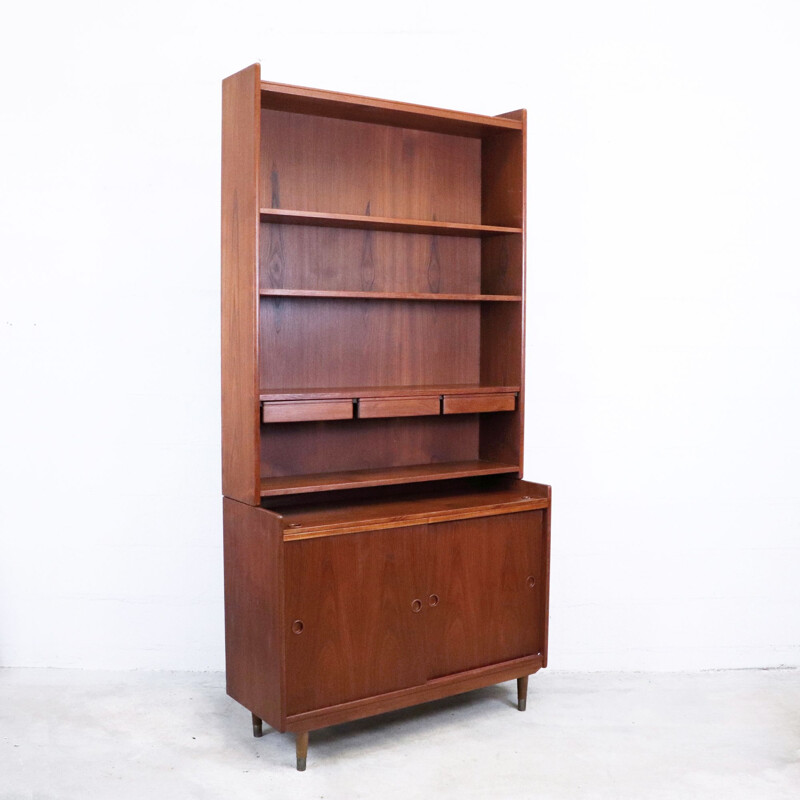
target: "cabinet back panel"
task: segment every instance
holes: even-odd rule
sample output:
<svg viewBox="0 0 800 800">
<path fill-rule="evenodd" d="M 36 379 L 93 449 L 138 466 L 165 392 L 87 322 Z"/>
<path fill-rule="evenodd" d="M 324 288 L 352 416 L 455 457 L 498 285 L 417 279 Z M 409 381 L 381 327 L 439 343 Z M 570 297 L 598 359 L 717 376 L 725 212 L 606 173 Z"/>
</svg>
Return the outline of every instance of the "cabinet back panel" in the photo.
<svg viewBox="0 0 800 800">
<path fill-rule="evenodd" d="M 471 223 L 481 223 L 481 140 L 444 134 L 264 109 L 261 113 L 261 161 L 260 194 L 262 207 Z"/>
<path fill-rule="evenodd" d="M 275 389 L 282 387 L 326 387 L 478 383 L 480 375 L 480 306 L 474 303 L 291 298 L 266 297 L 261 299 L 260 322 L 260 386 Z"/>
<path fill-rule="evenodd" d="M 478 293 L 481 289 L 481 241 L 475 238 L 440 236 L 262 223 L 260 243 L 260 284 L 262 289 L 272 288 L 347 291 Z M 503 261 L 501 252 L 494 260 L 499 271 L 509 260 Z"/>
<path fill-rule="evenodd" d="M 473 460 L 478 458 L 479 442 L 478 420 L 475 414 L 449 417 L 426 417 L 371 419 L 329 422 L 291 423 L 263 425 L 261 431 L 262 477 L 277 477 L 297 474 L 380 468 L 418 464 Z"/>
<path fill-rule="evenodd" d="M 521 304 L 501 303 L 489 303 L 481 305 L 480 336 L 481 359 L 480 370 L 481 382 L 490 385 L 517 385 L 521 384 L 523 351 L 523 311 Z"/>
<path fill-rule="evenodd" d="M 523 288 L 522 274 L 523 255 L 522 251 L 523 241 L 522 237 L 519 233 L 485 238 L 481 241 L 481 292 L 491 294 L 522 294 Z"/>
</svg>

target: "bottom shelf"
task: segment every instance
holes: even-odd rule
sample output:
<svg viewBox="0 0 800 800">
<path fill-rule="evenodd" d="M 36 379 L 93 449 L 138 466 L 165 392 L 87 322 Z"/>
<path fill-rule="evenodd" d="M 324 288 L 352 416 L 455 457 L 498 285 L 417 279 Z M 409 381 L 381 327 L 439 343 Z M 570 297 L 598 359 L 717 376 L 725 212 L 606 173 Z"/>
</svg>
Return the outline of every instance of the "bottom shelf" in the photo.
<svg viewBox="0 0 800 800">
<path fill-rule="evenodd" d="M 519 466 L 489 461 L 477 461 L 449 462 L 384 468 L 261 478 L 261 497 L 326 491 L 450 479 L 483 475 L 519 473 Z"/>
</svg>

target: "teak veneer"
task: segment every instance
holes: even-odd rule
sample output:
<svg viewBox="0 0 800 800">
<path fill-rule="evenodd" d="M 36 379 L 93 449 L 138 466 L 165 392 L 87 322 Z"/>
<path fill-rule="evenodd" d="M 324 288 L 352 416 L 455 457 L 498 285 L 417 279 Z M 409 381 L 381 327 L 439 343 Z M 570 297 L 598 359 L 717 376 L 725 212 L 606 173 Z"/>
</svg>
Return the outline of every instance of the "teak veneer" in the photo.
<svg viewBox="0 0 800 800">
<path fill-rule="evenodd" d="M 525 711 L 529 676 L 547 665 L 551 487 L 523 480 L 526 112 L 522 110 L 492 117 L 261 81 L 258 64 L 223 81 L 222 170 L 222 450 L 227 692 L 251 712 L 253 733 L 261 737 L 264 721 L 279 731 L 296 733 L 296 768 L 305 770 L 311 730 L 517 678 L 517 707 Z"/>
</svg>

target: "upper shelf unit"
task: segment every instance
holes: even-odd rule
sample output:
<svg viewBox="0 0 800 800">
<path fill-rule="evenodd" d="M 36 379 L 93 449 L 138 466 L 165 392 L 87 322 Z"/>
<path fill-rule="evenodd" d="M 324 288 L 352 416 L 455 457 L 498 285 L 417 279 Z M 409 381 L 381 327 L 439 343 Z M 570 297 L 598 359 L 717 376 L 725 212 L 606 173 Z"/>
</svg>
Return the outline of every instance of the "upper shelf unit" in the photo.
<svg viewBox="0 0 800 800">
<path fill-rule="evenodd" d="M 389 101 L 368 97 L 261 81 L 261 108 L 275 110 L 443 133 L 452 135 L 481 138 L 503 131 L 522 131 L 523 125 L 519 119 L 496 117 L 467 113 L 408 103 Z"/>
</svg>

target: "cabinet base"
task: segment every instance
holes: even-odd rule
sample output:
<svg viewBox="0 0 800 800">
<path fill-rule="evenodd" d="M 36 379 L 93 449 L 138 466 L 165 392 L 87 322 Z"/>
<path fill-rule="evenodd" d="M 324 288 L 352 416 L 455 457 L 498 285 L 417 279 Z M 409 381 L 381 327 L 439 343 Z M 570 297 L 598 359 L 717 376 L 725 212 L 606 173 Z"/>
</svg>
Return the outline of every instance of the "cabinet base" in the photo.
<svg viewBox="0 0 800 800">
<path fill-rule="evenodd" d="M 298 772 L 305 772 L 308 758 L 308 744 L 309 730 L 294 730 L 295 738 L 295 752 Z M 517 708 L 521 711 L 525 711 L 528 698 L 528 681 L 529 675 L 522 675 L 517 677 Z M 260 737 L 262 733 L 262 720 L 253 713 L 253 736 Z M 469 691 L 469 688 L 440 693 L 441 697 Z M 500 681 L 483 682 L 487 686 Z M 414 705 L 413 701 L 404 705 Z M 500 678 L 501 682 L 508 678 Z M 324 726 L 317 725 L 316 729 Z M 367 714 L 360 714 L 361 718 Z M 475 670 L 476 673 L 484 670 Z M 381 698 L 369 698 L 377 700 Z M 382 712 L 376 711 L 376 714 Z"/>
</svg>

